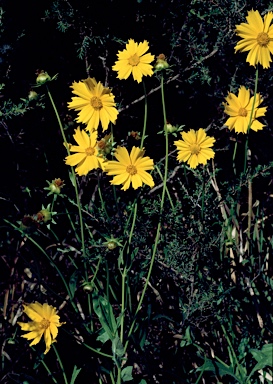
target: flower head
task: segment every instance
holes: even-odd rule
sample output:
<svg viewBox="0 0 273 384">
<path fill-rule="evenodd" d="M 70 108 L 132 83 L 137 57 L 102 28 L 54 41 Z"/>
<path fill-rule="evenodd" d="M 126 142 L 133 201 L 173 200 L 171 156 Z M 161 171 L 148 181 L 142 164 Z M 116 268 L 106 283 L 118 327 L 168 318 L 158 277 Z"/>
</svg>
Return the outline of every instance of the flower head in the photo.
<svg viewBox="0 0 273 384">
<path fill-rule="evenodd" d="M 39 229 L 40 226 L 38 220 L 37 222 L 37 217 L 28 215 L 24 215 L 20 223 L 20 229 L 26 233 L 30 233 L 35 231 L 35 230 Z"/>
<path fill-rule="evenodd" d="M 224 104 L 225 108 L 224 112 L 230 116 L 225 124 L 230 130 L 235 129 L 235 132 L 240 133 L 247 133 L 250 122 L 250 117 L 253 105 L 254 100 L 254 96 L 250 98 L 250 91 L 243 86 L 241 86 L 238 93 L 238 98 L 234 93 L 229 93 L 225 100 L 228 102 Z M 258 92 L 256 96 L 250 128 L 255 131 L 262 130 L 264 125 L 256 119 L 259 117 L 264 116 L 266 111 L 267 107 L 257 108 L 263 100 Z"/>
<path fill-rule="evenodd" d="M 198 164 L 206 164 L 208 159 L 214 158 L 215 152 L 211 148 L 216 140 L 212 137 L 207 136 L 204 129 L 200 128 L 197 132 L 192 129 L 188 132 L 181 132 L 182 138 L 184 140 L 180 140 L 173 142 L 177 147 L 178 153 L 177 160 L 181 162 L 187 162 L 191 168 L 196 168 Z"/>
<path fill-rule="evenodd" d="M 94 78 L 88 78 L 79 82 L 75 82 L 72 84 L 73 92 L 78 97 L 72 97 L 72 101 L 68 103 L 68 108 L 80 111 L 76 120 L 77 122 L 87 124 L 86 130 L 90 131 L 97 130 L 100 121 L 102 126 L 103 131 L 107 129 L 110 122 L 115 123 L 118 115 L 118 111 L 115 107 L 114 96 L 109 88 L 103 86 L 101 82 L 97 82 Z"/>
<path fill-rule="evenodd" d="M 115 156 L 118 161 L 108 161 L 105 167 L 105 171 L 106 171 L 108 175 L 116 175 L 111 182 L 111 184 L 116 185 L 122 184 L 123 186 L 121 189 L 125 191 L 130 187 L 131 182 L 134 189 L 141 187 L 143 183 L 153 187 L 154 183 L 152 176 L 145 171 L 154 169 L 153 160 L 148 157 L 143 157 L 145 152 L 144 150 L 134 146 L 131 151 L 130 155 L 125 147 L 118 147 L 115 152 Z"/>
<path fill-rule="evenodd" d="M 164 54 L 161 54 L 156 57 L 157 60 L 154 66 L 156 71 L 160 71 L 166 69 L 170 68 L 169 67 L 169 65 Z"/>
<path fill-rule="evenodd" d="M 104 157 L 106 157 L 111 151 L 114 143 L 113 142 L 113 137 L 111 133 L 109 134 L 104 136 L 101 140 L 97 141 L 97 147 L 99 155 L 101 155 Z"/>
<path fill-rule="evenodd" d="M 104 159 L 99 155 L 97 145 L 97 132 L 95 131 L 90 133 L 90 136 L 84 131 L 77 128 L 73 136 L 78 145 L 71 145 L 70 152 L 77 152 L 73 154 L 68 156 L 67 156 L 65 160 L 67 165 L 73 166 L 77 165 L 75 172 L 80 176 L 89 174 L 87 173 L 94 169 L 100 168 L 104 171 Z"/>
<path fill-rule="evenodd" d="M 48 190 L 50 192 L 46 195 L 54 194 L 59 195 L 61 194 L 61 189 L 65 186 L 64 181 L 59 178 L 52 180 L 52 182 L 47 181 L 48 185 L 48 187 L 45 187 L 44 190 Z"/>
<path fill-rule="evenodd" d="M 271 22 L 273 18 L 273 13 L 269 12 L 262 18 L 258 11 L 250 10 L 252 11 L 248 11 L 247 23 L 242 23 L 236 26 L 236 34 L 242 38 L 241 42 L 240 40 L 235 47 L 235 51 L 243 51 L 241 52 L 249 51 L 246 61 L 250 63 L 250 65 L 256 66 L 259 62 L 264 68 L 269 68 L 271 60 L 270 53 L 273 53 L 273 25 L 270 26 Z"/>
<path fill-rule="evenodd" d="M 136 43 L 133 39 L 129 39 L 125 49 L 117 54 L 118 60 L 112 68 L 113 70 L 118 72 L 118 79 L 127 79 L 130 75 L 132 73 L 134 79 L 139 83 L 142 81 L 142 76 L 153 76 L 153 69 L 150 63 L 154 60 L 154 56 L 147 52 L 149 48 L 148 42 L 146 40 L 140 43 Z"/>
<path fill-rule="evenodd" d="M 22 336 L 28 340 L 33 340 L 30 344 L 30 346 L 35 345 L 40 341 L 43 334 L 46 346 L 45 355 L 49 350 L 52 343 L 56 341 L 56 339 L 58 332 L 58 327 L 65 323 L 59 323 L 60 317 L 56 313 L 56 309 L 50 305 L 46 303 L 42 304 L 37 302 L 33 303 L 24 305 L 24 311 L 26 314 L 32 321 L 27 323 L 17 322 L 23 331 L 30 331 Z"/>
</svg>

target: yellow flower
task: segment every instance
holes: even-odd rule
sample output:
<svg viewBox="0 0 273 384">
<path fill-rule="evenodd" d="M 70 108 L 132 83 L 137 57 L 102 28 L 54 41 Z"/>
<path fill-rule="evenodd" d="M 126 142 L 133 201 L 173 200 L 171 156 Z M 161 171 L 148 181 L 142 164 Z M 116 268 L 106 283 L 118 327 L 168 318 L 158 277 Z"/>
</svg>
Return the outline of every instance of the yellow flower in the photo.
<svg viewBox="0 0 273 384">
<path fill-rule="evenodd" d="M 79 82 L 74 82 L 71 87 L 73 90 L 72 92 L 78 96 L 76 97 L 72 97 L 72 101 L 68 104 L 68 108 L 80 111 L 76 120 L 77 122 L 87 124 L 86 130 L 90 132 L 97 130 L 100 121 L 102 126 L 103 131 L 107 129 L 110 122 L 115 123 L 118 115 L 118 111 L 115 107 L 114 96 L 109 88 L 104 87 L 101 82 L 97 82 L 94 78 L 88 78 Z"/>
<path fill-rule="evenodd" d="M 26 314 L 32 321 L 27 323 L 17 322 L 23 331 L 30 331 L 30 332 L 21 336 L 29 340 L 33 340 L 30 344 L 30 346 L 35 345 L 40 341 L 43 335 L 45 340 L 46 348 L 44 355 L 48 352 L 53 342 L 56 342 L 56 338 L 58 333 L 58 329 L 63 323 L 59 322 L 60 317 L 56 313 L 56 309 L 50 305 L 46 303 L 42 304 L 37 302 L 33 303 L 24 305 L 24 311 Z"/>
<path fill-rule="evenodd" d="M 130 186 L 131 181 L 134 189 L 141 187 L 143 183 L 153 187 L 154 183 L 152 176 L 145 171 L 154 169 L 153 160 L 148 157 L 143 157 L 145 152 L 145 151 L 139 148 L 134 146 L 131 151 L 130 155 L 125 147 L 121 147 L 119 146 L 116 150 L 114 155 L 118 161 L 108 161 L 105 167 L 105 171 L 106 171 L 108 175 L 116 175 L 111 182 L 111 184 L 116 185 L 122 184 L 124 186 L 120 189 L 126 191 Z"/>
<path fill-rule="evenodd" d="M 118 72 L 118 79 L 127 79 L 130 75 L 132 73 L 134 80 L 138 81 L 139 84 L 142 80 L 142 76 L 153 76 L 153 69 L 150 63 L 154 60 L 154 56 L 147 52 L 149 48 L 148 42 L 146 40 L 138 44 L 133 39 L 129 39 L 125 49 L 117 54 L 118 60 L 112 68 L 113 70 Z"/>
<path fill-rule="evenodd" d="M 250 10 L 252 11 L 248 11 L 247 23 L 242 23 L 236 26 L 236 34 L 242 38 L 241 42 L 240 40 L 235 47 L 235 51 L 243 51 L 241 52 L 249 51 L 246 61 L 250 63 L 250 65 L 256 66 L 259 62 L 265 69 L 270 67 L 271 58 L 270 53 L 273 53 L 273 26 L 270 26 L 271 22 L 273 18 L 273 13 L 269 12 L 262 18 L 258 11 Z"/>
<path fill-rule="evenodd" d="M 100 168 L 104 171 L 104 160 L 99 154 L 97 146 L 97 131 L 91 132 L 89 136 L 86 132 L 82 130 L 81 131 L 79 127 L 75 130 L 75 134 L 73 136 L 78 145 L 71 145 L 70 152 L 78 152 L 71 155 L 67 156 L 65 160 L 67 165 L 73 166 L 77 165 L 75 172 L 80 176 L 89 174 L 87 173 L 94 169 Z"/>
<path fill-rule="evenodd" d="M 191 168 L 196 168 L 198 164 L 206 164 L 208 159 L 214 158 L 215 152 L 211 148 L 216 140 L 212 137 L 207 136 L 204 129 L 200 128 L 197 132 L 192 129 L 188 132 L 181 132 L 182 138 L 184 140 L 180 140 L 173 142 L 177 147 L 178 152 L 177 159 L 180 162 L 187 162 Z"/>
<path fill-rule="evenodd" d="M 235 132 L 240 133 L 247 133 L 250 121 L 250 117 L 251 111 L 253 106 L 254 96 L 250 98 L 250 91 L 243 86 L 241 86 L 238 93 L 238 98 L 234 93 L 229 93 L 225 99 L 228 103 L 223 103 L 225 107 L 224 112 L 230 116 L 225 124 L 230 130 L 235 129 Z M 257 93 L 250 128 L 255 131 L 262 130 L 265 125 L 255 119 L 259 117 L 264 116 L 266 111 L 267 107 L 257 108 L 263 101 L 259 93 Z"/>
</svg>

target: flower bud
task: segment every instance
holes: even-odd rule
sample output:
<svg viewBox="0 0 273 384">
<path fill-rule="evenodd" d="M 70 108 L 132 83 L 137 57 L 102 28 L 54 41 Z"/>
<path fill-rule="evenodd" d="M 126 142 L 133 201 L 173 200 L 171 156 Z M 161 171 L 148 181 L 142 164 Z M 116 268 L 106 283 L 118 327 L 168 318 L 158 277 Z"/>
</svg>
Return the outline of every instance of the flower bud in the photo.
<svg viewBox="0 0 273 384">
<path fill-rule="evenodd" d="M 37 92 L 36 92 L 32 90 L 31 90 L 28 95 L 29 102 L 30 101 L 35 100 L 39 97 L 38 96 Z"/>
<path fill-rule="evenodd" d="M 140 140 L 141 136 L 140 138 L 140 132 L 134 131 L 132 131 L 128 133 L 129 136 L 134 138 L 136 140 Z"/>
<path fill-rule="evenodd" d="M 121 241 L 120 243 L 119 238 L 114 238 L 111 234 L 111 237 L 105 237 L 106 241 L 106 242 L 103 243 L 104 246 L 108 248 L 109 251 L 113 250 L 118 246 L 122 246 Z"/>
<path fill-rule="evenodd" d="M 110 250 L 112 250 L 116 248 L 117 246 L 116 242 L 114 241 L 109 241 L 107 244 L 107 248 Z"/>
<path fill-rule="evenodd" d="M 177 131 L 177 127 L 176 126 L 172 126 L 172 124 L 168 123 L 166 125 L 166 129 L 168 133 L 172 133 Z"/>
<path fill-rule="evenodd" d="M 51 212 L 47 209 L 44 209 L 40 210 L 37 214 L 37 221 L 39 222 L 44 221 L 42 222 L 46 223 L 51 220 L 52 217 Z"/>
<path fill-rule="evenodd" d="M 46 83 L 47 82 L 51 81 L 51 77 L 49 76 L 47 72 L 41 71 L 38 75 L 36 79 L 36 83 L 39 85 L 42 85 Z"/>
<path fill-rule="evenodd" d="M 49 190 L 49 191 L 48 195 L 53 194 L 57 194 L 58 196 L 61 192 L 61 188 L 62 189 L 64 185 L 64 181 L 59 178 L 52 180 L 51 184 L 48 180 L 47 183 L 49 184 L 48 187 L 45 187 L 44 190 Z"/>
<path fill-rule="evenodd" d="M 164 54 L 161 54 L 157 56 L 157 60 L 154 67 L 156 68 L 154 69 L 158 71 L 163 70 L 169 68 L 169 64 L 167 63 L 166 58 Z"/>
<path fill-rule="evenodd" d="M 112 136 L 111 134 L 104 136 L 101 140 L 97 141 L 97 147 L 100 155 L 106 156 L 107 155 L 111 152 L 113 143 Z"/>
<path fill-rule="evenodd" d="M 24 231 L 25 233 L 29 233 L 35 231 L 38 227 L 39 229 L 39 223 L 35 219 L 34 217 L 29 215 L 25 215 L 22 219 L 20 223 L 20 229 Z"/>
<path fill-rule="evenodd" d="M 88 293 L 91 293 L 92 292 L 94 288 L 92 283 L 89 283 L 87 282 L 83 284 L 83 290 Z"/>
</svg>

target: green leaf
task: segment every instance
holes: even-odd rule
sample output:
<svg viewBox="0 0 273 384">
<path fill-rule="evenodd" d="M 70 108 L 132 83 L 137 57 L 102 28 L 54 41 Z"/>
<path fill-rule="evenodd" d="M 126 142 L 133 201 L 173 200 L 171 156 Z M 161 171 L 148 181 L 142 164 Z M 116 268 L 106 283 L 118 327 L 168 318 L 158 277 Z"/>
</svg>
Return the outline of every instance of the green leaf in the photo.
<svg viewBox="0 0 273 384">
<path fill-rule="evenodd" d="M 133 380 L 132 372 L 133 368 L 133 366 L 128 366 L 124 368 L 121 372 L 121 378 L 123 382 L 129 381 Z"/>
<path fill-rule="evenodd" d="M 100 331 L 102 331 L 100 335 L 96 338 L 96 340 L 102 342 L 103 344 L 109 340 L 110 340 L 108 333 L 103 330 Z"/>
<path fill-rule="evenodd" d="M 112 350 L 113 354 L 119 357 L 122 357 L 124 354 L 124 349 L 119 337 L 117 336 L 116 336 L 112 343 Z"/>
<path fill-rule="evenodd" d="M 78 270 L 74 271 L 74 272 L 70 278 L 69 282 L 69 286 L 71 294 L 71 298 L 73 299 L 77 288 L 77 283 L 78 281 L 79 271 Z"/>
<path fill-rule="evenodd" d="M 108 335 L 110 340 L 113 341 L 117 330 L 117 326 L 115 318 L 110 304 L 107 300 L 106 297 L 98 295 L 99 294 L 95 292 L 94 291 L 92 295 L 93 301 L 93 306 L 95 313 L 96 313 L 103 328 Z"/>
<path fill-rule="evenodd" d="M 70 384 L 74 384 L 77 377 L 81 370 L 81 368 L 77 368 L 76 364 L 73 369 L 72 375 L 71 379 Z"/>
<path fill-rule="evenodd" d="M 204 364 L 196 370 L 197 372 L 202 371 L 202 372 L 206 371 L 210 371 L 214 373 L 215 375 L 219 375 L 222 376 L 227 375 L 231 376 L 237 380 L 240 381 L 240 377 L 239 379 L 234 373 L 232 367 L 227 366 L 219 362 L 213 361 L 209 359 L 206 359 Z"/>
<path fill-rule="evenodd" d="M 184 347 L 192 344 L 192 340 L 190 330 L 190 326 L 188 326 L 186 330 L 185 335 L 183 337 L 181 342 L 180 343 L 180 347 Z"/>
<path fill-rule="evenodd" d="M 257 363 L 252 370 L 248 377 L 249 378 L 258 370 L 265 368 L 266 366 L 273 367 L 273 345 L 272 343 L 270 344 L 265 344 L 262 348 L 261 350 L 255 349 L 250 349 L 250 352 L 257 362 Z"/>
</svg>

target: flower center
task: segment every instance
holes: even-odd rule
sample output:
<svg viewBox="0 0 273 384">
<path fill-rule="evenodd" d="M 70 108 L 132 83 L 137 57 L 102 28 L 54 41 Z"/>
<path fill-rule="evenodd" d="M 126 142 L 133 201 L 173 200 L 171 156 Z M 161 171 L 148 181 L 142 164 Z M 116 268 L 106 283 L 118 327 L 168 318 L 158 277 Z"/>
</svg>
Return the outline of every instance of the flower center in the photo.
<svg viewBox="0 0 273 384">
<path fill-rule="evenodd" d="M 270 39 L 267 33 L 263 32 L 262 32 L 258 34 L 257 39 L 258 44 L 263 47 L 268 45 L 268 44 L 270 40 Z"/>
<path fill-rule="evenodd" d="M 50 326 L 50 321 L 44 318 L 43 319 L 40 323 L 41 328 L 46 329 Z"/>
<path fill-rule="evenodd" d="M 131 165 L 127 166 L 126 170 L 129 174 L 133 176 L 133 175 L 137 174 L 137 170 L 135 166 L 134 165 Z"/>
<path fill-rule="evenodd" d="M 199 154 L 200 150 L 200 146 L 198 144 L 194 144 L 190 146 L 190 150 L 192 154 Z"/>
<path fill-rule="evenodd" d="M 246 117 L 247 115 L 247 110 L 244 108 L 240 108 L 238 114 L 240 116 Z"/>
<path fill-rule="evenodd" d="M 89 147 L 85 149 L 85 152 L 87 156 L 91 156 L 94 155 L 95 151 L 96 150 L 92 147 Z"/>
<path fill-rule="evenodd" d="M 138 55 L 136 54 L 135 54 L 128 59 L 128 63 L 132 66 L 137 66 L 139 64 L 140 60 Z"/>
<path fill-rule="evenodd" d="M 100 98 L 99 98 L 95 96 L 91 98 L 90 102 L 92 107 L 96 110 L 100 110 L 103 106 L 103 105 Z"/>
</svg>

